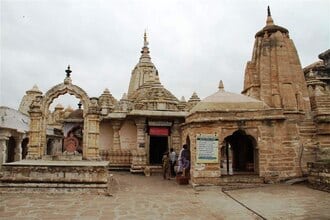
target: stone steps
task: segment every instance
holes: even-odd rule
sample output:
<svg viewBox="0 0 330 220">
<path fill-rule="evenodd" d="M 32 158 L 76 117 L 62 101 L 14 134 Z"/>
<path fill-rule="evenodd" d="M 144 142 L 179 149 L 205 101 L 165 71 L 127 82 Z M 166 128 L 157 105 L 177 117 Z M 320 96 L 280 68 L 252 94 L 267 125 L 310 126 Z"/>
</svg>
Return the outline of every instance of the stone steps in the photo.
<svg viewBox="0 0 330 220">
<path fill-rule="evenodd" d="M 263 184 L 264 182 L 264 178 L 257 175 L 230 175 L 228 176 L 222 176 L 220 179 L 220 185 L 241 184 Z"/>
<path fill-rule="evenodd" d="M 266 185 L 264 182 L 264 178 L 257 175 L 234 175 L 232 176 L 223 176 L 220 178 L 221 180 L 220 186 L 222 187 L 222 191 L 226 191 L 239 189 L 252 188 L 261 187 Z"/>
<path fill-rule="evenodd" d="M 254 183 L 256 184 L 238 183 L 236 184 L 231 184 L 223 186 L 222 187 L 222 191 L 227 191 L 241 189 L 253 188 L 262 187 L 266 186 L 268 184 L 258 184 Z"/>
</svg>

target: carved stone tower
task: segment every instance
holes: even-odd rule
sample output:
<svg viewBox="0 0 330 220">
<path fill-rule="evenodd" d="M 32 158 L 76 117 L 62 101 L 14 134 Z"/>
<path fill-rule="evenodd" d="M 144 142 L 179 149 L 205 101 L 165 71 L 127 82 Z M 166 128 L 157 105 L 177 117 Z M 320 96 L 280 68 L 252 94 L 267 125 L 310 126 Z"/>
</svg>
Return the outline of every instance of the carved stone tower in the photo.
<svg viewBox="0 0 330 220">
<path fill-rule="evenodd" d="M 147 36 L 145 31 L 144 36 L 144 46 L 142 47 L 141 56 L 139 60 L 139 62 L 132 71 L 129 87 L 128 92 L 128 98 L 130 98 L 133 93 L 142 86 L 145 82 L 157 80 L 158 78 L 158 72 L 156 68 L 152 62 L 151 63 L 151 58 L 149 54 L 150 52 L 148 46 Z"/>
<path fill-rule="evenodd" d="M 253 50 L 252 60 L 247 63 L 245 72 L 244 89 L 241 93 L 261 100 L 271 107 L 276 108 L 282 108 L 286 112 L 308 112 L 310 108 L 307 88 L 299 58 L 294 44 L 289 35 L 289 31 L 285 28 L 274 24 L 274 23 L 268 6 L 268 14 L 266 22 L 266 26 L 255 35 L 255 42 Z"/>
</svg>

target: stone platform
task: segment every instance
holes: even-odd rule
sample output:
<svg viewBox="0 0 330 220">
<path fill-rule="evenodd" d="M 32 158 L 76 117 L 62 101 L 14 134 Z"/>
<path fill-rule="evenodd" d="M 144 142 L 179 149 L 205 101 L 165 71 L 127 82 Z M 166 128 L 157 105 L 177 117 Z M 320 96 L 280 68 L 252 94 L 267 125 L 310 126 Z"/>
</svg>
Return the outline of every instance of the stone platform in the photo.
<svg viewBox="0 0 330 220">
<path fill-rule="evenodd" d="M 3 164 L 0 176 L 0 187 L 15 187 L 58 188 L 107 188 L 107 184 L 110 177 L 108 170 L 109 161 L 58 161 L 36 160 L 23 160 L 16 162 Z"/>
</svg>

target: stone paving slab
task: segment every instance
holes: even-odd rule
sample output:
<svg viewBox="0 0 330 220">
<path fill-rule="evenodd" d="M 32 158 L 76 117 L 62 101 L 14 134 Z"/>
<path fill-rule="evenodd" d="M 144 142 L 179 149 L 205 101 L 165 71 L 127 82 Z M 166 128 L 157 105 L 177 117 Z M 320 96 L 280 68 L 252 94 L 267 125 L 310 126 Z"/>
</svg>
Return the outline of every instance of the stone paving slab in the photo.
<svg viewBox="0 0 330 220">
<path fill-rule="evenodd" d="M 141 175 L 134 175 L 127 173 L 115 172 L 116 186 L 113 190 L 113 196 L 108 196 L 101 194 L 77 192 L 57 193 L 36 192 L 32 193 L 27 191 L 19 193 L 14 191 L 0 190 L 0 219 L 78 219 L 135 219 L 153 219 L 184 219 L 206 219 L 210 220 L 229 219 L 262 219 L 255 214 L 222 192 L 220 187 L 211 187 L 196 191 L 189 185 L 179 185 L 173 180 L 163 180 L 161 176 L 146 177 Z M 254 189 L 229 191 L 230 195 L 243 201 L 269 219 L 290 219 L 285 216 L 300 219 L 304 216 L 328 217 L 329 194 L 310 189 L 304 186 L 281 186 L 273 185 Z M 292 206 L 291 210 L 284 206 L 278 205 L 275 211 L 274 204 L 286 203 L 303 199 L 311 201 L 300 206 Z M 323 200 L 316 210 L 312 202 Z M 272 201 L 268 200 L 272 194 L 279 195 Z M 309 210 L 316 215 L 307 215 Z M 301 213 L 301 215 L 294 215 L 294 213 Z"/>
<path fill-rule="evenodd" d="M 271 185 L 261 188 L 245 189 L 230 191 L 227 193 L 248 207 L 260 214 L 267 219 L 314 219 L 321 220 L 330 219 L 330 194 L 326 192 L 316 190 L 309 188 L 304 185 L 290 185 L 281 184 L 277 185 Z"/>
</svg>

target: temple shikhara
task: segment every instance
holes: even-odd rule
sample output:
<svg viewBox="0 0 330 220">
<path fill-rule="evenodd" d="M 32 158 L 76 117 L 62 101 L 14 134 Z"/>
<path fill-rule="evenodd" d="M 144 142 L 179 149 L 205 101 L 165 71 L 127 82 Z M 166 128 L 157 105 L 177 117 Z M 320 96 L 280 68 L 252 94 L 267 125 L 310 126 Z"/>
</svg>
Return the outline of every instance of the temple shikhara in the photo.
<svg viewBox="0 0 330 220">
<path fill-rule="evenodd" d="M 177 98 L 161 84 L 162 72 L 158 70 L 152 62 L 146 32 L 144 36 L 142 51 L 138 62 L 132 71 L 127 90 L 120 99 L 114 98 L 107 87 L 99 97 L 90 97 L 75 81 L 74 69 L 69 66 L 63 74 L 64 80 L 44 93 L 35 86 L 24 94 L 18 110 L 0 107 L 0 153 L 1 179 L 2 183 L 19 182 L 53 182 L 67 184 L 74 182 L 95 184 L 107 181 L 107 170 L 116 169 L 151 175 L 161 167 L 163 154 L 173 148 L 178 155 L 184 143 L 188 146 L 190 166 L 189 173 L 190 183 L 199 185 L 208 184 L 219 185 L 242 180 L 253 182 L 275 182 L 314 174 L 319 162 L 330 159 L 330 50 L 320 51 L 319 60 L 303 69 L 300 63 L 298 53 L 287 29 L 274 23 L 269 7 L 265 26 L 255 34 L 255 40 L 251 59 L 246 63 L 243 91 L 239 94 L 228 92 L 219 72 L 219 86 L 207 97 L 201 100 L 194 91 L 189 99 Z M 76 107 L 65 108 L 60 104 L 56 105 L 53 111 L 50 107 L 54 100 L 64 94 L 74 95 L 79 101 Z M 66 172 L 66 177 L 58 177 L 54 173 Z M 50 169 L 41 171 L 38 167 L 46 167 Z M 37 172 L 42 172 L 38 177 Z"/>
</svg>

